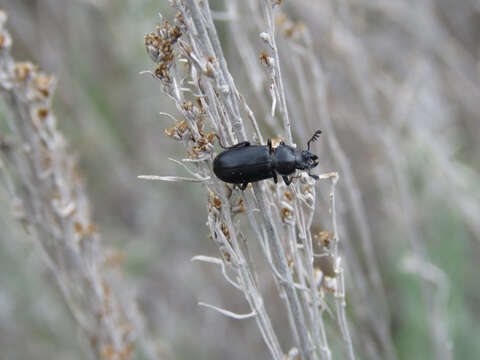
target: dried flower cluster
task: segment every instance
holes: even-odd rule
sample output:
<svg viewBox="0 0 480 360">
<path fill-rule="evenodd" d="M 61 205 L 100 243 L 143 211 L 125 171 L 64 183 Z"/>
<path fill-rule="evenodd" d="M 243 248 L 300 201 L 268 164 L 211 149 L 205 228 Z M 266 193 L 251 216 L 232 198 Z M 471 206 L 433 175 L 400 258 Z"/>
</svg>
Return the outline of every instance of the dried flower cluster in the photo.
<svg viewBox="0 0 480 360">
<path fill-rule="evenodd" d="M 157 77 L 166 83 L 170 83 L 171 79 L 168 73 L 173 61 L 175 57 L 174 48 L 175 44 L 182 34 L 180 30 L 179 26 L 171 27 L 167 21 L 165 21 L 162 26 L 157 26 L 155 33 L 152 33 L 145 36 L 145 46 L 149 55 L 154 62 L 158 64 L 157 68 L 155 70 L 155 76 Z M 181 23 L 181 18 L 178 18 L 179 22 Z"/>
</svg>

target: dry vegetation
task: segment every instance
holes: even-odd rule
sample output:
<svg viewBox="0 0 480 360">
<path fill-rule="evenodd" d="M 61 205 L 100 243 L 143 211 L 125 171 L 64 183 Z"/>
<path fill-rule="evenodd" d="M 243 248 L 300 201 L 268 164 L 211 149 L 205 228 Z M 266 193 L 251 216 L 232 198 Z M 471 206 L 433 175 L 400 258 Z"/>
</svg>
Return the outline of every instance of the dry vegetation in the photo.
<svg viewBox="0 0 480 360">
<path fill-rule="evenodd" d="M 476 277 L 480 247 L 479 142 L 480 86 L 478 44 L 480 25 L 480 7 L 475 1 L 283 1 L 113 1 L 7 0 L 0 15 L 0 169 L 3 178 L 0 251 L 0 346 L 7 359 L 35 358 L 176 359 L 437 359 L 474 358 L 478 352 L 480 290 Z M 214 178 L 211 160 L 219 150 L 216 135 L 227 145 L 246 140 L 264 144 L 269 137 L 303 148 L 315 129 L 324 130 L 313 148 L 320 158 L 318 183 L 302 175 L 289 187 L 269 180 L 257 183 L 243 192 Z M 138 174 L 152 173 L 165 182 L 137 179 Z"/>
</svg>

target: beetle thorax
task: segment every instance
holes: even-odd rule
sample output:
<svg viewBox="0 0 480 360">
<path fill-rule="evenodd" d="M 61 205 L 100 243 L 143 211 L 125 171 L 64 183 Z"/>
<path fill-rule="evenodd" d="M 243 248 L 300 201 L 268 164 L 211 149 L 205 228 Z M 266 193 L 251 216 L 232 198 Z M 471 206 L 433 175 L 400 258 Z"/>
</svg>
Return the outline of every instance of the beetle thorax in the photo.
<svg viewBox="0 0 480 360">
<path fill-rule="evenodd" d="M 297 168 L 296 163 L 296 154 L 295 150 L 291 147 L 284 144 L 285 143 L 281 143 L 274 151 L 273 158 L 273 166 L 276 172 L 281 175 L 289 175 L 295 172 L 296 168 Z"/>
</svg>

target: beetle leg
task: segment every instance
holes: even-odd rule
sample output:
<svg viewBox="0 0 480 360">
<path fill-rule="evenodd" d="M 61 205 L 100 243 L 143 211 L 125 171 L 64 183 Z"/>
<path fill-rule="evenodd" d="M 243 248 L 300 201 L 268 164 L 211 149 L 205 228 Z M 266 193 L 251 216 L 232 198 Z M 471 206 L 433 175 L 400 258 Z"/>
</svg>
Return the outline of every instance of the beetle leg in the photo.
<svg viewBox="0 0 480 360">
<path fill-rule="evenodd" d="M 283 179 L 285 184 L 288 186 L 289 186 L 293 179 L 294 178 L 290 178 L 289 180 L 288 176 L 282 176 Z"/>
<path fill-rule="evenodd" d="M 250 143 L 248 141 L 244 141 L 234 145 L 230 147 L 223 145 L 218 134 L 215 134 L 216 138 L 217 137 L 220 147 L 227 150 L 230 149 L 239 147 L 243 147 L 250 146 Z"/>
<path fill-rule="evenodd" d="M 316 180 L 319 180 L 319 176 L 314 174 L 308 173 L 309 176 Z"/>
<path fill-rule="evenodd" d="M 272 147 L 272 143 L 270 137 L 267 142 L 267 145 L 269 149 L 269 153 L 272 154 L 274 151 Z M 275 182 L 276 184 L 276 181 Z"/>
<path fill-rule="evenodd" d="M 273 180 L 276 185 L 278 181 L 277 175 L 275 171 L 271 172 L 273 173 Z"/>
<path fill-rule="evenodd" d="M 246 182 L 240 185 L 240 189 L 243 191 L 247 188 L 248 184 L 248 182 Z"/>
<path fill-rule="evenodd" d="M 225 148 L 227 149 L 232 149 L 237 148 L 250 146 L 250 142 L 246 141 L 242 141 L 244 142 L 241 142 L 230 147 Z"/>
</svg>

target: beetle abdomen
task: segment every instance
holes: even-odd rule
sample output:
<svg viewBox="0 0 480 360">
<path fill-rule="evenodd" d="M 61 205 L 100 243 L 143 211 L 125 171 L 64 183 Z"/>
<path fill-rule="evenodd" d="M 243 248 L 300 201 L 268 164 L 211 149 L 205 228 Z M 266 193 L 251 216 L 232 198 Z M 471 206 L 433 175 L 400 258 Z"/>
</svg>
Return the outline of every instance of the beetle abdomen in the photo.
<svg viewBox="0 0 480 360">
<path fill-rule="evenodd" d="M 229 149 L 221 153 L 214 159 L 213 168 L 215 175 L 223 181 L 230 183 L 234 183 L 239 184 L 253 182 L 273 177 L 272 162 L 268 147 L 266 146 L 246 146 L 237 148 Z"/>
</svg>

